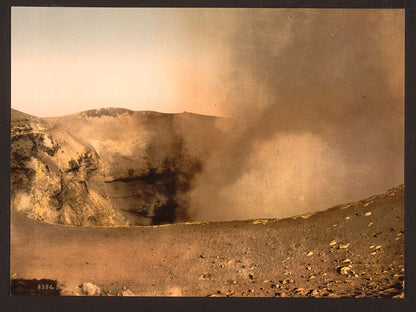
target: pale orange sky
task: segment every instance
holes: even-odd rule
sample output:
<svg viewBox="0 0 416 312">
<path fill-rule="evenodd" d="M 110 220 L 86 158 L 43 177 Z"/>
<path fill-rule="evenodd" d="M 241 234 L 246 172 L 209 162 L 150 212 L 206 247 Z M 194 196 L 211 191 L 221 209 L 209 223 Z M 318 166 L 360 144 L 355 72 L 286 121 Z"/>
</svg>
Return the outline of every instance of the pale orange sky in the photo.
<svg viewBox="0 0 416 312">
<path fill-rule="evenodd" d="M 226 39 L 227 33 L 232 32 L 232 16 L 236 11 L 208 9 L 94 8 L 55 8 L 13 7 L 12 14 L 12 107 L 37 116 L 56 116 L 99 107 L 121 107 L 137 110 L 152 110 L 164 112 L 175 112 L 190 111 L 203 114 L 222 115 L 218 102 L 222 87 L 219 83 L 227 67 L 229 46 Z"/>
<path fill-rule="evenodd" d="M 292 105 L 297 94 L 307 94 L 307 99 L 316 98 L 314 105 L 321 106 L 336 92 L 339 100 L 363 92 L 378 92 L 368 83 L 377 82 L 382 74 L 391 84 L 391 93 L 403 94 L 404 66 L 403 26 L 404 10 L 300 9 L 120 8 L 82 8 L 12 7 L 11 67 L 12 107 L 35 116 L 57 116 L 102 107 L 121 107 L 137 110 L 153 110 L 163 112 L 177 112 L 188 111 L 202 114 L 239 117 L 241 108 L 245 117 L 253 118 L 267 106 L 276 104 L 276 97 L 280 98 L 280 105 Z M 337 91 L 329 85 L 342 78 L 335 88 L 342 88 L 347 80 L 341 77 L 350 77 L 355 85 L 349 89 Z M 380 58 L 381 64 L 370 65 Z M 301 80 L 309 80 L 308 86 Z M 321 98 L 324 93 L 329 95 Z"/>
</svg>

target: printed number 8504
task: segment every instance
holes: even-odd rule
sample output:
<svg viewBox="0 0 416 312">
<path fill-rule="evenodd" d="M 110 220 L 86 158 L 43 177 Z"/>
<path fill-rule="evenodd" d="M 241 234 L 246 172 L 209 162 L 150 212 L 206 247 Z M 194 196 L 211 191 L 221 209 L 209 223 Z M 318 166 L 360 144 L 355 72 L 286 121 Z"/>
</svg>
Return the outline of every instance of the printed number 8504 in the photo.
<svg viewBox="0 0 416 312">
<path fill-rule="evenodd" d="M 41 290 L 54 290 L 54 286 L 52 284 L 48 285 L 50 284 L 38 284 L 38 289 Z"/>
</svg>

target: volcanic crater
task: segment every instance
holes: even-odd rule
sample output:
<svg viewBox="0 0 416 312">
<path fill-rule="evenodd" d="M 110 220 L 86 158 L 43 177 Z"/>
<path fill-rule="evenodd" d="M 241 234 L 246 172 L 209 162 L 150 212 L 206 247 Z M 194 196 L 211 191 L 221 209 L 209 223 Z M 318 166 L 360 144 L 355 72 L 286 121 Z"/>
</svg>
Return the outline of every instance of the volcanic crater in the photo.
<svg viewBox="0 0 416 312">
<path fill-rule="evenodd" d="M 193 179 L 202 169 L 208 150 L 203 150 L 199 147 L 189 150 L 189 140 L 198 140 L 207 142 L 220 133 L 214 122 L 219 118 L 188 113 L 176 114 L 168 114 L 146 111 L 137 112 L 118 108 L 105 108 L 87 111 L 67 116 L 50 118 L 38 118 L 12 109 L 11 128 L 11 181 L 12 187 L 11 200 L 13 209 L 24 213 L 30 217 L 49 223 L 89 226 L 119 226 L 164 224 L 191 220 L 188 211 L 189 202 L 187 193 L 192 187 Z M 198 131 L 194 129 L 210 129 L 208 138 L 207 131 Z"/>
<path fill-rule="evenodd" d="M 397 186 L 384 193 L 320 211 L 282 219 L 261 219 L 220 222 L 196 222 L 189 210 L 189 194 L 211 151 L 215 141 L 224 135 L 217 123 L 221 118 L 186 113 L 170 114 L 131 111 L 126 109 L 108 108 L 87 111 L 63 117 L 39 118 L 14 110 L 11 117 L 11 294 L 159 296 L 212 296 L 305 297 L 404 297 L 404 185 Z"/>
</svg>

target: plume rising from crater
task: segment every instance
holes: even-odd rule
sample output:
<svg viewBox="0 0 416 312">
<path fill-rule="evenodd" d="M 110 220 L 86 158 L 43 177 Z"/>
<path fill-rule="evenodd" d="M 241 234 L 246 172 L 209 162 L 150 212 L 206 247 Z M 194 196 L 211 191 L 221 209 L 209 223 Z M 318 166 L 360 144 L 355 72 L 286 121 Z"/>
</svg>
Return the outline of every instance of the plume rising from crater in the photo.
<svg viewBox="0 0 416 312">
<path fill-rule="evenodd" d="M 283 217 L 306 211 L 316 210 L 342 202 L 353 201 L 403 182 L 404 168 L 404 22 L 403 10 L 291 10 L 278 10 L 238 11 L 234 27 L 227 37 L 230 49 L 229 69 L 224 76 L 224 98 L 221 104 L 222 111 L 233 120 L 225 127 L 227 134 L 206 163 L 205 169 L 196 179 L 197 187 L 192 190 L 193 212 L 197 219 L 243 219 L 257 217 Z"/>
<path fill-rule="evenodd" d="M 389 187 L 403 183 L 404 167 L 404 10 L 350 10 L 237 9 L 233 10 L 200 10 L 172 11 L 163 17 L 169 20 L 174 31 L 168 32 L 163 28 L 160 33 L 175 39 L 174 53 L 158 54 L 165 62 L 166 76 L 174 80 L 175 92 L 165 92 L 172 97 L 159 102 L 184 103 L 199 112 L 203 102 L 227 118 L 210 117 L 193 114 L 166 114 L 151 112 L 138 112 L 122 109 L 99 109 L 57 118 L 40 119 L 13 112 L 12 162 L 13 198 L 16 207 L 58 222 L 77 224 L 148 224 L 192 220 L 226 220 L 290 216 L 360 199 L 383 191 Z M 26 70 L 16 57 L 16 77 L 29 78 L 18 74 Z M 47 189 L 40 188 L 33 192 L 29 191 L 33 181 L 37 181 Z M 16 99 L 24 98 L 25 93 L 14 92 Z M 59 207 L 48 217 L 49 209 L 44 207 Z M 88 209 L 84 219 L 78 212 Z M 99 96 L 103 90 L 90 92 Z M 129 69 L 130 76 L 139 71 Z M 78 88 L 83 84 L 71 81 Z M 71 207 L 63 197 L 74 203 Z M 15 195 L 22 189 L 23 195 Z"/>
</svg>

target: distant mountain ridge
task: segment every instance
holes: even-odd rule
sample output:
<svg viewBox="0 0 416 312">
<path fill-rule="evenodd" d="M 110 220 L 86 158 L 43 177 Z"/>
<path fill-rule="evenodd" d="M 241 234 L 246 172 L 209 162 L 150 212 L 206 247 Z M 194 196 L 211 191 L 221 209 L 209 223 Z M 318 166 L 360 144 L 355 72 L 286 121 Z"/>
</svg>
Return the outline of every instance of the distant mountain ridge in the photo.
<svg viewBox="0 0 416 312">
<path fill-rule="evenodd" d="M 137 115 L 147 116 L 170 115 L 188 115 L 208 117 L 215 118 L 221 118 L 217 116 L 199 114 L 185 111 L 181 113 L 164 113 L 156 111 L 147 110 L 143 110 L 137 111 L 129 109 L 118 107 L 102 107 L 104 108 L 99 108 L 82 111 L 76 113 L 68 114 L 60 116 L 38 117 L 36 118 L 48 119 L 50 120 L 77 116 L 88 117 L 97 117 L 108 116 L 115 117 L 122 114 Z M 31 115 L 24 113 L 12 108 L 12 112 L 16 114 L 21 114 L 31 116 Z"/>
<path fill-rule="evenodd" d="M 187 220 L 188 192 L 191 188 L 194 177 L 202 170 L 203 162 L 208 150 L 193 142 L 206 141 L 207 145 L 221 132 L 216 126 L 217 117 L 187 113 L 175 114 L 168 114 L 146 111 L 133 111 L 122 108 L 101 108 L 59 117 L 39 118 L 11 109 L 11 201 L 12 209 L 23 212 L 32 218 L 51 223 L 82 225 L 125 225 L 160 224 Z"/>
</svg>

